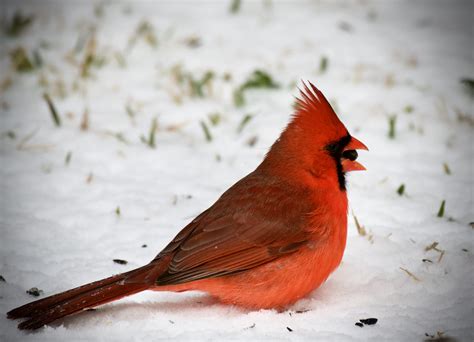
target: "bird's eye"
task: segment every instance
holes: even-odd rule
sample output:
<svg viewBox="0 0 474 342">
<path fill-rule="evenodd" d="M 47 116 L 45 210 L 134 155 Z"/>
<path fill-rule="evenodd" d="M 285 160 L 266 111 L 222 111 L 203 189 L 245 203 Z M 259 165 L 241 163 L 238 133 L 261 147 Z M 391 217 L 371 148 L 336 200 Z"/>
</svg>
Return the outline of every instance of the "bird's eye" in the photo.
<svg viewBox="0 0 474 342">
<path fill-rule="evenodd" d="M 358 154 L 356 150 L 347 150 L 343 152 L 342 155 L 343 158 L 348 159 L 351 161 L 355 161 L 357 159 L 358 155 Z"/>
</svg>

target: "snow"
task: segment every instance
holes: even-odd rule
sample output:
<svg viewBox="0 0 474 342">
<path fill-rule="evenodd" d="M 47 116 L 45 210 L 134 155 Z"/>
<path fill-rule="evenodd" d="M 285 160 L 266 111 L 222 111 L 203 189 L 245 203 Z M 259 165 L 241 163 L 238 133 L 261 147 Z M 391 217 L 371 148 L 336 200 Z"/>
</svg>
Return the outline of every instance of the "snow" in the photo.
<svg viewBox="0 0 474 342">
<path fill-rule="evenodd" d="M 474 274 L 473 209 L 473 101 L 459 79 L 474 76 L 472 1 L 268 1 L 243 1 L 239 12 L 230 14 L 228 1 L 186 2 L 2 2 L 2 19 L 10 18 L 18 8 L 35 17 L 33 24 L 18 38 L 0 37 L 0 85 L 10 78 L 13 84 L 0 90 L 0 233 L 0 273 L 7 282 L 0 282 L 0 340 L 5 341 L 124 340 L 234 340 L 419 341 L 441 333 L 460 341 L 473 341 Z M 152 259 L 183 226 L 212 203 L 229 186 L 255 168 L 290 117 L 291 107 L 300 80 L 312 80 L 331 100 L 349 131 L 368 146 L 371 152 L 362 152 L 359 158 L 368 171 L 349 175 L 349 236 L 343 263 L 322 287 L 284 312 L 269 310 L 253 312 L 222 305 L 198 293 L 142 293 L 59 322 L 34 333 L 21 332 L 3 314 L 14 307 L 35 299 L 24 292 L 34 286 L 44 291 L 44 296 L 145 264 Z M 178 64 L 199 79 L 209 69 L 215 73 L 211 93 L 202 98 L 193 98 L 173 80 L 171 69 Z M 90 78 L 80 78 L 80 64 L 85 52 L 70 53 L 92 25 L 96 33 L 96 53 L 106 57 L 106 65 L 92 68 Z M 234 107 L 233 92 L 256 69 L 265 70 L 281 85 L 280 89 L 247 91 L 245 107 Z M 44 67 L 28 74 L 12 70 L 9 51 L 18 46 L 41 52 Z M 148 22 L 157 39 L 156 47 L 141 36 L 131 48 L 128 42 L 141 22 Z M 42 94 L 48 91 L 62 119 L 62 127 L 55 127 Z M 156 148 L 149 148 L 139 137 L 147 137 L 153 118 L 157 118 Z M 396 115 L 396 138 L 388 139 L 388 117 Z M 368 317 L 378 317 L 377 325 L 357 327 L 354 322 Z M 214 139 L 207 143 L 199 122 L 206 121 Z M 89 112 L 89 130 L 79 130 L 84 110 Z M 352 211 L 368 232 L 365 236 L 358 235 Z M 236 131 L 245 114 L 254 115 L 240 134 Z M 210 113 L 221 113 L 221 122 L 214 127 L 207 118 Z M 329 60 L 327 71 L 319 71 L 322 55 Z M 446 200 L 445 216 L 436 217 L 442 200 Z M 128 260 L 127 266 L 111 262 L 116 258 Z M 200 40 L 200 46 L 191 48 L 188 40 Z M 405 183 L 405 192 L 401 197 L 396 190 Z M 252 137 L 258 137 L 254 147 L 247 144 Z M 127 115 L 127 106 L 133 109 L 134 117 Z M 443 163 L 448 164 L 451 174 L 444 172 Z M 434 242 L 439 242 L 435 249 L 425 250 Z M 230 82 L 223 79 L 225 72 L 231 75 Z M 126 61 L 121 67 L 117 53 Z M 117 132 L 128 142 L 118 140 Z"/>
</svg>

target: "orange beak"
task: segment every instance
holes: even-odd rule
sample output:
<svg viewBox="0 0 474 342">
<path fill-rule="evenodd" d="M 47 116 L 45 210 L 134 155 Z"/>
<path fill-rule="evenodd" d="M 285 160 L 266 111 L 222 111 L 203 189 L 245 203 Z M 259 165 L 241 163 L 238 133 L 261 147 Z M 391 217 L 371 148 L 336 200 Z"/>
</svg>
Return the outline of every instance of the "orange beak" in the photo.
<svg viewBox="0 0 474 342">
<path fill-rule="evenodd" d="M 366 169 L 363 165 L 354 160 L 352 160 L 348 158 L 343 157 L 341 161 L 342 167 L 344 172 L 357 171 L 367 170 Z M 351 137 L 351 139 L 348 145 L 344 148 L 343 153 L 346 151 L 354 150 L 354 151 L 359 149 L 362 150 L 367 150 L 368 152 L 368 149 L 365 144 L 364 144 L 357 139 L 353 137 Z M 355 152 L 355 157 L 357 157 L 357 155 Z"/>
</svg>

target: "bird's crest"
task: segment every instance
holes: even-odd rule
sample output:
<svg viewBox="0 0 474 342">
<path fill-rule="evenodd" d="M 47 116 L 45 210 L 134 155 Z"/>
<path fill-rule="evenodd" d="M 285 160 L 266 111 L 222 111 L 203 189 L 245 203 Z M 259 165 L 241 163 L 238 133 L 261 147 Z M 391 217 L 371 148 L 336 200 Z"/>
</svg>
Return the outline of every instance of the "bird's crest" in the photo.
<svg viewBox="0 0 474 342">
<path fill-rule="evenodd" d="M 342 123 L 321 91 L 314 85 L 310 82 L 305 83 L 303 80 L 303 89 L 300 89 L 300 98 L 296 98 L 296 111 L 293 118 L 295 124 L 304 126 L 309 129 L 308 125 L 314 130 L 328 133 L 332 132 L 338 135 L 345 135 L 347 131 Z"/>
</svg>

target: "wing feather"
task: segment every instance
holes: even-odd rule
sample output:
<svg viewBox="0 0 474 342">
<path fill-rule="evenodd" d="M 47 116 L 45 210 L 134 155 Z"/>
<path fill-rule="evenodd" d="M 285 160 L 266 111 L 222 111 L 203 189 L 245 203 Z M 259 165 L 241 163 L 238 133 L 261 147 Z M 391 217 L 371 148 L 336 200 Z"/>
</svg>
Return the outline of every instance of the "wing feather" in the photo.
<svg viewBox="0 0 474 342">
<path fill-rule="evenodd" d="M 157 284 L 162 285 L 177 284 L 206 278 L 238 273 L 265 264 L 282 256 L 295 252 L 305 245 L 309 238 L 307 215 L 314 210 L 305 198 L 310 193 L 305 189 L 295 189 L 286 183 L 278 180 L 270 181 L 266 176 L 263 183 L 258 175 L 250 174 L 232 187 L 212 206 L 183 229 L 177 236 L 156 258 L 160 258 L 166 255 L 172 255 L 167 271 L 158 277 Z M 260 202 L 255 198 L 263 198 Z"/>
</svg>

